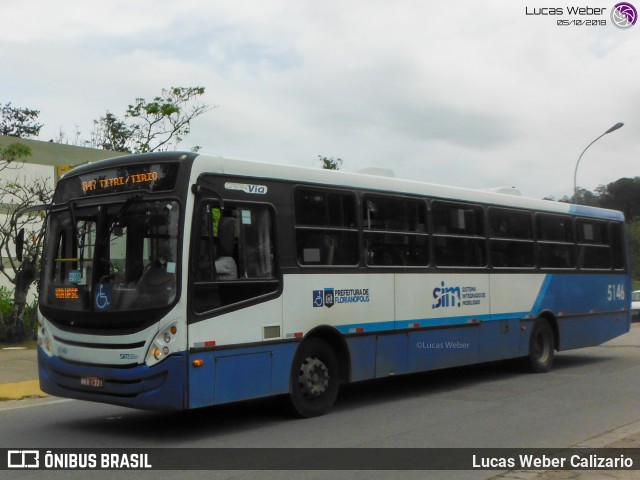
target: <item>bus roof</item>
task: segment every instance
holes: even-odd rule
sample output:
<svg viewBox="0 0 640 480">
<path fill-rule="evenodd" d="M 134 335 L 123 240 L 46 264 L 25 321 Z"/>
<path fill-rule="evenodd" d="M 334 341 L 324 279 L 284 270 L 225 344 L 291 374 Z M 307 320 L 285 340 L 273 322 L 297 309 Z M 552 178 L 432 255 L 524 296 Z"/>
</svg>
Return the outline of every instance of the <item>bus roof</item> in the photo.
<svg viewBox="0 0 640 480">
<path fill-rule="evenodd" d="M 449 200 L 457 200 L 515 208 L 530 209 L 622 221 L 625 217 L 621 212 L 600 208 L 519 196 L 507 193 L 497 193 L 492 191 L 446 186 L 384 176 L 314 168 L 236 159 L 218 156 L 199 155 L 194 162 L 192 176 L 193 180 L 203 173 L 213 173 L 235 175 L 321 185 L 330 187 L 351 188 L 401 194 L 417 195 Z"/>
<path fill-rule="evenodd" d="M 340 188 L 350 188 L 399 194 L 416 195 L 448 200 L 472 202 L 514 208 L 529 209 L 621 221 L 625 219 L 622 212 L 593 207 L 539 199 L 492 191 L 440 185 L 385 176 L 297 166 L 231 158 L 217 155 L 207 155 L 190 152 L 161 152 L 118 157 L 84 165 L 68 172 L 64 177 L 69 177 L 89 172 L 134 163 L 164 161 L 193 161 L 191 176 L 193 182 L 202 174 L 207 173 L 242 176 L 309 184 Z"/>
</svg>

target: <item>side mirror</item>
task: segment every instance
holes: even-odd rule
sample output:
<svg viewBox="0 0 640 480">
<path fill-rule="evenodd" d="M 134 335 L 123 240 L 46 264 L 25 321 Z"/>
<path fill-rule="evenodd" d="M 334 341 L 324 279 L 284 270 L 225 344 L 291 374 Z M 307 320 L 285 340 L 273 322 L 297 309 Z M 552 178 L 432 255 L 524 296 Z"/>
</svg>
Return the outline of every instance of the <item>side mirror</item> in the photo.
<svg viewBox="0 0 640 480">
<path fill-rule="evenodd" d="M 15 243 L 16 245 L 16 257 L 21 263 L 23 259 L 24 243 L 24 238 L 25 232 L 23 227 L 18 233 L 16 237 Z"/>
<path fill-rule="evenodd" d="M 41 205 L 36 205 L 30 206 L 17 210 L 13 215 L 11 222 L 14 229 L 17 229 L 17 221 L 18 217 L 27 213 L 41 211 L 47 211 L 51 208 L 51 204 L 43 204 Z M 21 228 L 17 233 L 15 241 L 16 249 L 16 258 L 21 262 L 23 261 L 24 245 L 24 234 L 25 236 L 24 228 Z"/>
</svg>

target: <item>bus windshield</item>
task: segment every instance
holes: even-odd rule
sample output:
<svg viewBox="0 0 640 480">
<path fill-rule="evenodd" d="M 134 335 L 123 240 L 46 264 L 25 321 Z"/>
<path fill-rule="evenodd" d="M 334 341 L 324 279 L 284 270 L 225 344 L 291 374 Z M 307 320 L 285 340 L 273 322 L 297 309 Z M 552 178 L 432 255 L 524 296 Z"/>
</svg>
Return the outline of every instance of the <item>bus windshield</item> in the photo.
<svg viewBox="0 0 640 480">
<path fill-rule="evenodd" d="M 48 240 L 44 257 L 41 291 L 41 306 L 68 312 L 85 312 L 93 314 L 101 312 L 120 312 L 170 306 L 176 298 L 177 287 L 179 212 L 179 203 L 172 200 L 144 200 L 140 195 L 119 203 L 85 206 L 70 203 L 66 208 L 49 213 Z"/>
</svg>

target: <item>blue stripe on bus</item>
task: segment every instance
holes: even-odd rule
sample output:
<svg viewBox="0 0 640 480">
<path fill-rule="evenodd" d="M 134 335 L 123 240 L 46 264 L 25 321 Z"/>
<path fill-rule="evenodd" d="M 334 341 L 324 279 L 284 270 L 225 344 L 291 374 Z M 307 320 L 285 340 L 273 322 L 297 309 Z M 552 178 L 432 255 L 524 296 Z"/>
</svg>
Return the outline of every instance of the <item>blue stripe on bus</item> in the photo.
<svg viewBox="0 0 640 480">
<path fill-rule="evenodd" d="M 570 214 L 575 215 L 590 217 L 601 219 L 620 221 L 624 221 L 624 216 L 622 212 L 617 211 L 613 210 L 607 210 L 583 205 L 579 205 L 571 204 L 569 210 Z"/>
<path fill-rule="evenodd" d="M 472 324 L 477 321 L 482 322 L 504 320 L 517 318 L 518 319 L 527 317 L 531 312 L 513 312 L 511 313 L 477 315 L 457 316 L 433 318 L 426 318 L 392 321 L 358 323 L 335 326 L 341 333 L 345 334 L 388 331 L 401 329 L 420 328 L 452 326 L 458 326 Z"/>
</svg>

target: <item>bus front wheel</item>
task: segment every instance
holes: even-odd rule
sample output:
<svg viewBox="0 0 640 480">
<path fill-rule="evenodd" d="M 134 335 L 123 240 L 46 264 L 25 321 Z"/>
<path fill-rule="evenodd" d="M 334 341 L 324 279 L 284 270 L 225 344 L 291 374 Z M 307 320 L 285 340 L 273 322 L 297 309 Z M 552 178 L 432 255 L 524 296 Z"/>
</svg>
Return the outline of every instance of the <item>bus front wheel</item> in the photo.
<svg viewBox="0 0 640 480">
<path fill-rule="evenodd" d="M 529 354 L 527 358 L 527 364 L 530 370 L 536 373 L 544 373 L 549 371 L 553 365 L 555 344 L 553 330 L 548 320 L 543 318 L 538 318 L 534 323 L 529 340 Z"/>
<path fill-rule="evenodd" d="M 339 386 L 339 371 L 338 362 L 332 348 L 324 341 L 318 338 L 311 338 L 303 342 L 299 347 L 294 359 L 291 375 L 290 402 L 294 412 L 301 417 L 313 417 L 322 415 L 331 409 L 337 397 Z"/>
</svg>

